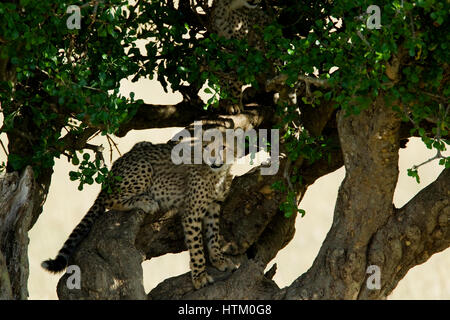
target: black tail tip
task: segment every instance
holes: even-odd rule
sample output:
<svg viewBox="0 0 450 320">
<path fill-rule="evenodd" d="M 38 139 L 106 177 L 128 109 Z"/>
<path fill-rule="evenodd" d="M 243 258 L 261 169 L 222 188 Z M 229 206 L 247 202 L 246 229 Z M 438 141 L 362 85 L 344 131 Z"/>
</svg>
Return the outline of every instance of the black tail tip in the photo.
<svg viewBox="0 0 450 320">
<path fill-rule="evenodd" d="M 53 273 L 57 273 L 61 272 L 67 267 L 68 263 L 68 261 L 66 257 L 58 255 L 55 259 L 50 259 L 45 261 L 41 263 L 41 266 L 48 271 Z"/>
</svg>

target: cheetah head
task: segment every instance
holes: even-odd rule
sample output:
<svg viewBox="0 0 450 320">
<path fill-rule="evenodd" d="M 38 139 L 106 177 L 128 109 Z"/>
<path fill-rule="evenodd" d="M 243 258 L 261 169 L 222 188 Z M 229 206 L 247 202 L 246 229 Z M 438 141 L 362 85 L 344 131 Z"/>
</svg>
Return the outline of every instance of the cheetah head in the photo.
<svg viewBox="0 0 450 320">
<path fill-rule="evenodd" d="M 222 143 L 221 141 L 214 141 L 209 143 L 204 147 L 203 152 L 203 159 L 205 163 L 215 170 L 225 168 L 233 163 L 235 160 L 230 158 L 230 152 L 227 152 L 229 147 L 226 143 Z"/>
<path fill-rule="evenodd" d="M 204 143 L 203 148 L 203 162 L 210 166 L 213 169 L 227 168 L 236 162 L 240 158 L 245 156 L 245 132 L 240 128 L 236 128 L 235 130 L 231 130 L 229 134 L 222 133 L 218 135 L 213 135 L 212 139 L 207 138 Z"/>
</svg>

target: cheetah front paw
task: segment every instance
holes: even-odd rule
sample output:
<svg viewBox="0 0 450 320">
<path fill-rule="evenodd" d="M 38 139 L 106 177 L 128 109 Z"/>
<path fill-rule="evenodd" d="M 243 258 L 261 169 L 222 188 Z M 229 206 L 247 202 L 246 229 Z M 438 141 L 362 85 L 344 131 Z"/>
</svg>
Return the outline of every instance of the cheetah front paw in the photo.
<svg viewBox="0 0 450 320">
<path fill-rule="evenodd" d="M 242 112 L 243 112 L 243 106 L 237 103 L 232 103 L 228 105 L 227 104 L 226 110 L 227 114 L 232 114 L 230 115 L 239 114 Z"/>
<path fill-rule="evenodd" d="M 238 114 L 244 111 L 244 110 L 242 102 L 235 102 L 229 99 L 221 99 L 219 103 L 219 107 L 220 109 L 225 111 L 226 113 L 231 115 Z"/>
<path fill-rule="evenodd" d="M 214 282 L 213 278 L 209 275 L 208 275 L 206 271 L 204 271 L 197 276 L 192 276 L 192 281 L 194 286 L 197 290 L 206 286 Z"/>
<path fill-rule="evenodd" d="M 211 259 L 211 264 L 217 269 L 222 272 L 227 271 L 232 271 L 237 269 L 237 265 L 232 262 L 232 260 L 223 256 L 218 257 L 220 258 L 215 259 Z"/>
</svg>

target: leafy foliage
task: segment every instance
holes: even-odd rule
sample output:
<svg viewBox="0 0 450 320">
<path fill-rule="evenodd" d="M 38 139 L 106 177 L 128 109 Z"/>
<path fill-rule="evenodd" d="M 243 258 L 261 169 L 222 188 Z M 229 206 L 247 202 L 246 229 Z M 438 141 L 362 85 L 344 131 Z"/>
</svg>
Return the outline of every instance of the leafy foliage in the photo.
<svg viewBox="0 0 450 320">
<path fill-rule="evenodd" d="M 449 73 L 448 69 L 450 37 L 446 31 L 449 27 L 448 16 L 450 7 L 448 1 L 382 1 L 377 2 L 381 9 L 381 29 L 369 29 L 366 23 L 367 19 L 366 8 L 373 3 L 369 1 L 344 1 L 334 2 L 332 6 L 324 7 L 322 19 L 315 19 L 311 27 L 313 31 L 301 37 L 290 38 L 282 37 L 282 31 L 274 27 L 266 31 L 265 38 L 271 47 L 270 54 L 284 61 L 283 72 L 288 75 L 288 84 L 295 85 L 299 74 L 316 75 L 333 86 L 333 90 L 326 92 L 314 92 L 313 97 L 301 97 L 304 104 L 316 104 L 318 99 L 332 100 L 337 108 L 346 110 L 348 114 L 358 114 L 370 105 L 375 98 L 382 94 L 386 102 L 398 111 L 404 121 L 413 124 L 411 135 L 419 135 L 427 147 L 437 151 L 437 156 L 432 159 L 440 159 L 440 164 L 448 166 L 449 159 L 440 153 L 446 149 L 450 116 L 448 103 L 450 90 L 448 84 Z M 326 154 L 327 143 L 317 146 L 311 155 L 311 141 L 321 137 L 310 137 L 295 120 L 296 116 L 292 110 L 284 109 L 288 113 L 282 118 L 287 127 L 285 137 L 290 155 L 293 159 L 302 157 L 313 161 Z M 420 182 L 417 169 L 420 165 L 408 170 L 408 174 Z M 403 68 L 395 70 L 394 59 L 402 59 Z M 425 124 L 430 121 L 436 124 L 431 130 Z"/>
<path fill-rule="evenodd" d="M 86 183 L 103 183 L 107 180 L 108 170 L 84 153 L 82 162 L 78 160 L 77 151 L 85 149 L 85 144 L 73 143 L 88 139 L 96 130 L 106 134 L 116 132 L 120 126 L 133 117 L 142 101 L 124 97 L 119 94 L 120 80 L 129 78 L 135 81 L 143 77 L 156 77 L 166 90 L 197 90 L 207 83 L 212 96 L 205 107 L 216 106 L 219 100 L 228 96 L 227 89 L 219 86 L 219 75 L 233 72 L 245 83 L 263 91 L 260 79 L 274 66 L 275 72 L 287 75 L 286 84 L 293 88 L 300 86 L 299 75 L 317 78 L 327 82 L 327 88 L 317 87 L 299 97 L 297 106 L 278 105 L 280 124 L 289 158 L 293 161 L 301 158 L 311 163 L 330 156 L 332 149 L 336 147 L 326 134 L 316 136 L 307 130 L 301 120 L 298 109 L 306 105 L 319 108 L 324 101 L 351 114 L 357 114 L 369 106 L 380 95 L 412 126 L 411 135 L 419 135 L 427 147 L 436 150 L 440 164 L 449 167 L 450 160 L 441 155 L 448 145 L 449 109 L 449 20 L 449 1 L 421 0 L 411 1 L 389 0 L 377 1 L 381 11 L 381 29 L 369 29 L 366 22 L 369 17 L 365 10 L 373 2 L 366 0 L 340 1 L 275 1 L 272 7 L 267 0 L 264 9 L 274 15 L 274 22 L 261 32 L 265 45 L 263 52 L 249 46 L 246 41 L 221 38 L 207 31 L 207 18 L 199 8 L 205 1 L 180 1 L 179 5 L 171 1 L 135 1 L 115 0 L 92 2 L 55 0 L 41 1 L 20 0 L 0 3 L 0 98 L 4 122 L 1 131 L 20 140 L 21 144 L 13 144 L 9 149 L 8 168 L 18 171 L 28 164 L 32 164 L 38 176 L 43 169 L 54 167 L 54 158 L 66 154 L 79 169 L 69 175 L 71 179 L 80 181 L 80 188 Z M 283 207 L 288 215 L 297 210 L 290 185 L 295 189 L 303 181 L 297 172 L 290 182 L 282 182 L 276 187 L 289 195 Z M 68 29 L 66 22 L 70 15 L 65 11 L 70 4 L 81 7 L 81 29 Z M 407 172 L 419 181 L 417 168 L 412 168 Z M 138 43 L 145 43 L 145 51 L 138 48 Z M 401 60 L 401 67 L 396 69 L 396 60 Z M 12 66 L 12 75 L 4 70 Z"/>
<path fill-rule="evenodd" d="M 20 129 L 20 124 L 25 114 L 31 115 L 30 131 L 37 131 L 28 140 L 31 151 L 20 154 L 9 153 L 8 164 L 15 170 L 19 170 L 28 164 L 32 164 L 38 175 L 41 168 L 51 168 L 54 164 L 54 159 L 67 150 L 72 158 L 76 151 L 64 143 L 63 134 L 80 136 L 88 126 L 101 130 L 103 134 L 116 132 L 119 126 L 133 116 L 139 102 L 123 97 L 119 94 L 120 81 L 136 73 L 137 68 L 134 62 L 129 58 L 127 50 L 132 47 L 136 37 L 128 29 L 126 16 L 119 6 L 126 5 L 126 1 L 112 1 L 108 4 L 98 3 L 97 14 L 92 13 L 92 7 L 86 6 L 80 1 L 70 2 L 81 7 L 82 21 L 81 29 L 69 29 L 66 25 L 67 18 L 66 9 L 68 1 L 21 1 L 17 3 L 0 3 L 2 44 L 0 51 L 0 59 L 15 66 L 15 76 L 0 83 L 1 88 L 0 95 L 4 117 L 2 132 L 11 133 Z"/>
</svg>

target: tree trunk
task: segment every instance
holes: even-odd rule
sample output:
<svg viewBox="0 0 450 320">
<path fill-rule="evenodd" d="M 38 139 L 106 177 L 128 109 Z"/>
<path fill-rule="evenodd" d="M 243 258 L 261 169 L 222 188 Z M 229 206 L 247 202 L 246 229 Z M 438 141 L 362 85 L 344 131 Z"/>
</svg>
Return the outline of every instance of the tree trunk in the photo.
<svg viewBox="0 0 450 320">
<path fill-rule="evenodd" d="M 400 120 L 395 112 L 389 107 L 384 106 L 383 96 L 379 96 L 372 107 L 358 115 L 346 116 L 344 111 L 339 112 L 337 121 L 346 172 L 345 178 L 339 190 L 332 226 L 313 265 L 304 276 L 297 280 L 292 289 L 288 291 L 286 298 L 331 299 L 357 299 L 361 288 L 365 286 L 364 282 L 366 275 L 368 246 L 375 232 L 386 223 L 387 219 L 393 214 L 393 197 L 398 175 L 398 157 Z"/>
<path fill-rule="evenodd" d="M 31 167 L 27 167 L 19 178 L 18 172 L 8 173 L 3 176 L 0 181 L 0 202 L 2 205 L 0 209 L 0 299 L 27 299 L 28 295 L 27 283 L 29 274 L 28 255 L 28 231 L 33 219 L 35 188 L 33 173 Z"/>
</svg>

